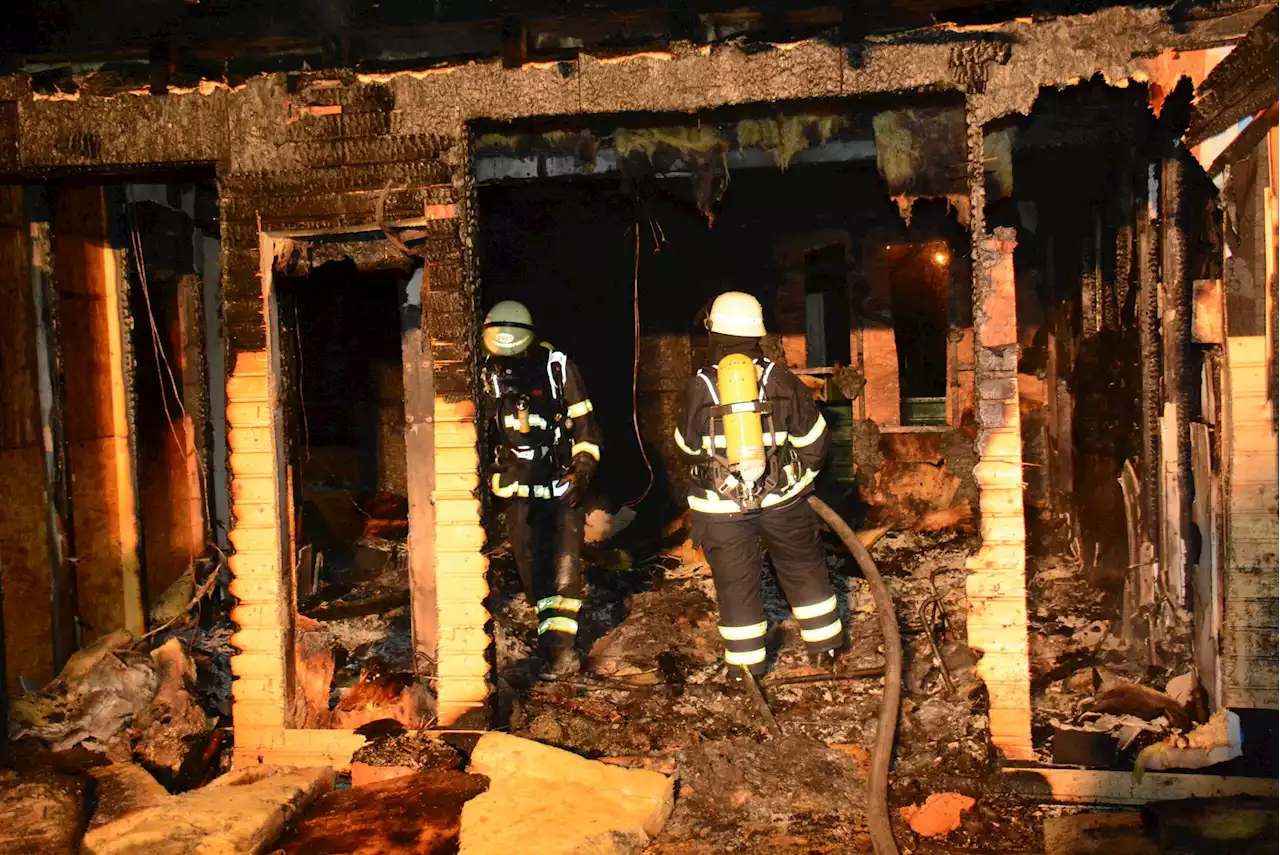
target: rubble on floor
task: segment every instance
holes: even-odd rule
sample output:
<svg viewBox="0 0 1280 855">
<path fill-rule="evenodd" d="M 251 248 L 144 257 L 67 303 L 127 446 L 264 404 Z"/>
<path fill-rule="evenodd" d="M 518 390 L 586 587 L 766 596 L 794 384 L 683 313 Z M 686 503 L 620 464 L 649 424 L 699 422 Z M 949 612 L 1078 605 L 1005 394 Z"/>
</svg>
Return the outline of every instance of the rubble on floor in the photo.
<svg viewBox="0 0 1280 855">
<path fill-rule="evenodd" d="M 415 679 L 408 573 L 407 530 L 407 499 L 390 493 L 377 493 L 360 503 L 347 493 L 345 513 L 355 520 L 345 528 L 357 527 L 351 540 L 335 537 L 322 522 L 312 520 L 307 533 L 311 540 L 313 580 L 302 586 L 308 593 L 300 599 L 295 648 L 299 677 L 293 704 L 295 720 L 304 721 L 304 727 L 353 729 L 382 718 L 396 718 L 411 730 L 426 726 L 434 718 L 434 698 L 426 683 Z"/>
<path fill-rule="evenodd" d="M 711 572 L 677 526 L 662 543 L 631 548 L 635 569 L 623 574 L 588 569 L 590 590 L 578 621 L 587 670 L 578 678 L 547 683 L 534 678 L 537 616 L 519 594 L 513 566 L 503 549 L 491 554 L 494 626 L 502 709 L 508 710 L 511 733 L 593 757 L 643 768 L 675 769 L 681 780 L 677 810 L 652 851 L 665 853 L 854 851 L 868 841 L 860 830 L 866 762 L 873 744 L 882 683 L 876 676 L 807 684 L 782 682 L 808 672 L 801 639 L 766 559 L 762 559 L 766 612 L 777 631 L 770 647 L 771 676 L 765 681 L 765 696 L 786 737 L 767 740 L 764 722 L 740 684 L 731 681 L 722 662 Z M 900 805 L 924 800 L 930 792 L 952 789 L 959 776 L 983 778 L 992 771 L 983 686 L 974 673 L 975 660 L 965 643 L 964 561 L 976 544 L 964 532 L 881 531 L 863 532 L 897 605 L 905 652 L 905 686 L 891 800 Z M 841 546 L 827 540 L 828 562 L 852 640 L 844 669 L 873 669 L 883 664 L 882 643 L 872 595 Z M 719 769 L 757 777 L 759 788 L 715 784 Z M 801 793 L 813 790 L 813 810 L 796 812 L 789 793 Z M 736 791 L 756 793 L 730 811 L 733 821 L 724 819 L 725 800 Z M 751 849 L 740 849 L 743 825 L 761 830 Z M 1030 834 L 1029 825 L 1012 822 L 1007 825 L 1009 840 Z M 848 798 L 829 798 L 829 789 L 848 780 Z M 811 777 L 808 767 L 827 770 Z"/>
<path fill-rule="evenodd" d="M 1176 768 L 1165 763 L 1188 763 L 1180 768 L 1199 768 L 1211 761 L 1231 759 L 1226 750 L 1214 754 L 1186 752 L 1188 733 L 1209 719 L 1205 692 L 1192 665 L 1187 633 L 1172 633 L 1170 641 L 1161 640 L 1159 657 L 1152 657 L 1148 642 L 1127 641 L 1120 627 L 1119 598 L 1112 592 L 1097 588 L 1073 550 L 1063 549 L 1054 554 L 1028 558 L 1028 601 L 1034 735 L 1041 760 L 1057 764 L 1116 769 L 1136 769 L 1149 762 L 1161 765 L 1146 768 Z M 1215 745 L 1228 746 L 1230 739 L 1215 736 Z"/>
<path fill-rule="evenodd" d="M 126 631 L 110 633 L 73 655 L 56 678 L 39 691 L 16 698 L 10 704 L 10 738 L 28 746 L 28 753 L 44 751 L 60 754 L 80 750 L 96 762 L 139 762 L 172 786 L 197 785 L 221 770 L 223 735 L 217 727 L 223 706 L 230 706 L 222 695 L 224 677 L 227 695 L 231 676 L 203 649 L 173 634 L 149 652 Z M 202 672 L 195 657 L 204 660 L 205 690 L 197 688 Z"/>
<path fill-rule="evenodd" d="M 866 850 L 869 840 L 864 827 L 866 804 L 865 772 L 860 769 L 856 757 L 800 735 L 760 742 L 750 738 L 704 742 L 676 754 L 680 782 L 679 795 L 672 817 L 652 849 L 654 855 L 700 852 L 776 853 L 845 852 Z"/>
</svg>

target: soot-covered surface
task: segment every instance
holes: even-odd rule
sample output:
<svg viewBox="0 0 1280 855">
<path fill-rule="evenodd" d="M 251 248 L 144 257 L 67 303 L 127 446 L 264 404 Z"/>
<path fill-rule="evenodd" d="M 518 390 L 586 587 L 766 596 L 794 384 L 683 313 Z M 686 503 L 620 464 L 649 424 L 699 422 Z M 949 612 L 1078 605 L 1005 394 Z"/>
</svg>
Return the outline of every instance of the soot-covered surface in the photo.
<svg viewBox="0 0 1280 855">
<path fill-rule="evenodd" d="M 730 680 L 722 663 L 711 574 L 680 532 L 664 544 L 632 545 L 630 571 L 588 569 L 590 592 L 581 616 L 580 649 L 587 653 L 582 677 L 552 683 L 535 680 L 536 616 L 520 595 L 511 557 L 500 549 L 491 556 L 500 707 L 513 733 L 592 757 L 674 773 L 678 779 L 676 809 L 650 853 L 780 852 L 787 853 L 871 851 L 865 825 L 866 779 L 881 694 L 880 677 L 811 684 L 766 686 L 765 694 L 784 735 L 771 735 L 742 686 Z M 942 790 L 959 790 L 978 797 L 978 804 L 946 842 L 961 847 L 980 841 L 984 851 L 1027 851 L 1038 846 L 1040 815 L 982 794 L 992 775 L 984 697 L 964 641 L 964 560 L 976 544 L 965 535 L 903 532 L 886 535 L 872 550 L 895 601 L 904 642 L 906 683 L 889 796 L 900 841 L 911 849 L 914 836 L 896 810 Z M 882 646 L 872 596 L 847 556 L 831 541 L 827 558 L 853 641 L 846 668 L 867 668 L 883 664 Z M 782 630 L 771 654 L 772 680 L 805 673 L 802 645 L 767 560 L 762 556 L 767 613 Z M 937 625 L 936 640 L 955 688 L 948 693 L 923 625 L 926 621 Z M 940 602 L 950 633 L 930 608 Z"/>
</svg>

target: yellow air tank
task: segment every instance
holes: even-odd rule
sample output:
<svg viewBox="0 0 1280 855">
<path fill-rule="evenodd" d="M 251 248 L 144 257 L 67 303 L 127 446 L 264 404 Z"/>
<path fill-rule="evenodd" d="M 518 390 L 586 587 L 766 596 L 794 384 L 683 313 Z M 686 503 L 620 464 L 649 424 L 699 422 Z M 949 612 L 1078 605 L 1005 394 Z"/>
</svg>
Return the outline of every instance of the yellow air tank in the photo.
<svg viewBox="0 0 1280 855">
<path fill-rule="evenodd" d="M 750 357 L 740 354 L 730 354 L 720 361 L 717 368 L 720 404 L 731 409 L 723 418 L 723 427 L 726 444 L 726 456 L 730 463 L 737 466 L 739 476 L 748 483 L 755 483 L 763 477 L 766 465 L 761 414 L 756 409 L 745 409 L 741 412 L 732 412 L 734 404 L 753 404 L 759 400 L 756 366 Z"/>
</svg>

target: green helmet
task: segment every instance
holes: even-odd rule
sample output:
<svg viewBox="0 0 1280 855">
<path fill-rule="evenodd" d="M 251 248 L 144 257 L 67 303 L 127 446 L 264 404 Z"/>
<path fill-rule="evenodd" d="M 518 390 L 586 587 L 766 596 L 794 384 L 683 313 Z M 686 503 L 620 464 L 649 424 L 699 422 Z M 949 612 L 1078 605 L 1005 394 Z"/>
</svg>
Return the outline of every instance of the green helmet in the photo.
<svg viewBox="0 0 1280 855">
<path fill-rule="evenodd" d="M 506 300 L 498 303 L 489 311 L 485 319 L 483 330 L 483 343 L 486 350 L 496 356 L 516 356 L 522 354 L 535 340 L 531 316 L 526 306 L 516 301 Z"/>
</svg>

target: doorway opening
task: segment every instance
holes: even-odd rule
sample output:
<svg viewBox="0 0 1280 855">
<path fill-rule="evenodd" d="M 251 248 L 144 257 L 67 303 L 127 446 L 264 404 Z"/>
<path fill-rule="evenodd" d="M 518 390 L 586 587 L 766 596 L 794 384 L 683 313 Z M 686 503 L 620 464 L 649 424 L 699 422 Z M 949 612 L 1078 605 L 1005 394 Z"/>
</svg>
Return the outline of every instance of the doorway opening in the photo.
<svg viewBox="0 0 1280 855">
<path fill-rule="evenodd" d="M 361 269 L 349 257 L 314 265 L 307 273 L 275 275 L 285 484 L 292 509 L 287 525 L 299 613 L 297 675 L 306 702 L 294 710 L 295 727 L 353 729 L 378 718 L 396 718 L 407 726 L 420 726 L 430 717 L 430 693 L 416 681 L 409 570 L 407 461 L 404 434 L 405 417 L 400 315 L 408 276 L 403 269 Z"/>
</svg>

